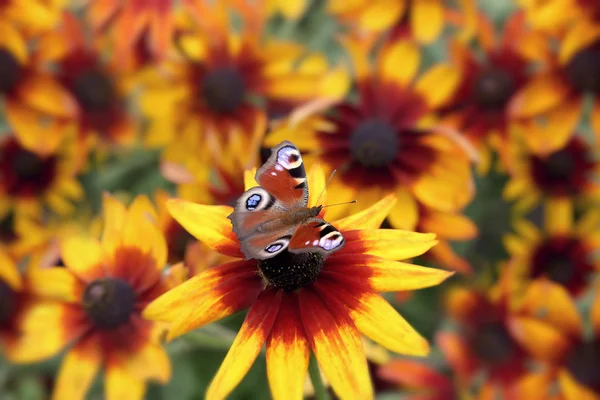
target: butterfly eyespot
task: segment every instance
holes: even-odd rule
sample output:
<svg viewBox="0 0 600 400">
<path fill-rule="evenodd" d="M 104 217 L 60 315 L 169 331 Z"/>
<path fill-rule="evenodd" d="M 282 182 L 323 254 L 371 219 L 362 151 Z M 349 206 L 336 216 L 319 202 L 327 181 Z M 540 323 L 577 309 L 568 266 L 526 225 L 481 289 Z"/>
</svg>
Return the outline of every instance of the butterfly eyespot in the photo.
<svg viewBox="0 0 600 400">
<path fill-rule="evenodd" d="M 257 206 L 260 202 L 262 200 L 262 196 L 258 194 L 252 194 L 246 201 L 246 208 L 250 211 L 251 211 L 255 210 Z"/>
<path fill-rule="evenodd" d="M 255 211 L 264 210 L 270 208 L 274 204 L 274 200 L 270 194 L 263 189 L 259 187 L 255 187 L 247 191 L 238 201 L 239 207 L 246 211 Z"/>
<path fill-rule="evenodd" d="M 280 250 L 284 246 L 281 244 L 275 244 L 268 246 L 265 250 L 270 253 L 275 253 Z"/>
<path fill-rule="evenodd" d="M 287 146 L 280 149 L 278 153 L 277 163 L 284 167 L 285 169 L 290 170 L 300 167 L 303 164 L 300 152 L 294 147 Z"/>
<path fill-rule="evenodd" d="M 344 241 L 344 237 L 340 233 L 336 231 L 337 232 L 331 232 L 321 238 L 318 242 L 318 246 L 322 248 L 327 251 L 330 251 L 339 247 L 343 245 Z"/>
</svg>

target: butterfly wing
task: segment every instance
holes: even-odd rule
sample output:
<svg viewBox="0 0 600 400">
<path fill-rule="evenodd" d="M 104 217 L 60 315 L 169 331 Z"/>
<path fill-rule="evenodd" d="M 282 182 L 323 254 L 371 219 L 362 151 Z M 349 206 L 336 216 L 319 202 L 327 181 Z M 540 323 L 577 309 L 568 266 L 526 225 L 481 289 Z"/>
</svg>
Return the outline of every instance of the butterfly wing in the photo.
<svg viewBox="0 0 600 400">
<path fill-rule="evenodd" d="M 255 176 L 256 181 L 279 202 L 289 209 L 293 209 L 299 207 L 306 207 L 308 204 L 308 190 L 306 173 L 300 152 L 297 147 L 287 140 L 272 149 L 271 155 L 264 165 L 258 170 Z"/>
<path fill-rule="evenodd" d="M 345 244 L 345 240 L 343 236 L 334 226 L 323 220 L 318 218 L 313 218 L 306 223 L 301 225 L 296 229 L 288 243 L 288 250 L 293 253 L 308 252 L 316 252 L 326 256 L 342 248 Z"/>
</svg>

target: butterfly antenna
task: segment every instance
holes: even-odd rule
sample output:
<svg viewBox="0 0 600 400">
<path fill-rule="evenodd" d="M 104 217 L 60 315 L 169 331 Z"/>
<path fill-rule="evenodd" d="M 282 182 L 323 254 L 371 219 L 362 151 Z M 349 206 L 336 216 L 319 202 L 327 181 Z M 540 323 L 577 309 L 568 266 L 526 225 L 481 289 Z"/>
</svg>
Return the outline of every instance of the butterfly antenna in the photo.
<svg viewBox="0 0 600 400">
<path fill-rule="evenodd" d="M 315 203 L 313 204 L 319 204 L 319 201 L 323 194 L 326 188 L 332 179 L 335 174 L 337 170 L 333 170 L 333 171 L 330 176 L 322 190 L 322 191 L 318 197 Z"/>
<path fill-rule="evenodd" d="M 354 200 L 346 202 L 332 204 L 326 205 L 321 207 L 324 208 L 335 206 L 343 205 L 348 204 L 352 204 L 357 202 L 357 200 Z"/>
</svg>

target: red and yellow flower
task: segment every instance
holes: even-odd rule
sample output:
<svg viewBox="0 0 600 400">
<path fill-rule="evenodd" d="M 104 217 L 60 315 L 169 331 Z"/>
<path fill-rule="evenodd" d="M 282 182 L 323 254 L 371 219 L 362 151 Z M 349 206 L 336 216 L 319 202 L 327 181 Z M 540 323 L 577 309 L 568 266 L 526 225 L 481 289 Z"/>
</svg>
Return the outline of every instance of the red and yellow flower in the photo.
<svg viewBox="0 0 600 400">
<path fill-rule="evenodd" d="M 511 256 L 510 267 L 510 274 L 514 290 L 521 293 L 525 290 L 532 280 L 543 279 L 548 279 L 562 285 L 572 294 L 579 294 L 587 289 L 588 281 L 593 274 L 600 269 L 600 261 L 595 254 L 600 248 L 600 233 L 597 226 L 600 221 L 600 215 L 596 209 L 590 209 L 576 220 L 572 204 L 567 200 L 556 200 L 546 203 L 545 208 L 543 229 L 538 228 L 531 221 L 521 218 L 515 222 L 515 234 L 506 235 L 504 239 L 505 246 Z"/>
<path fill-rule="evenodd" d="M 330 172 L 337 169 L 338 175 L 330 182 L 330 190 L 338 202 L 358 200 L 356 204 L 345 207 L 336 207 L 329 211 L 337 216 L 350 213 L 372 205 L 387 194 L 395 193 L 399 201 L 388 217 L 393 228 L 414 229 L 419 219 L 419 203 L 438 211 L 454 212 L 463 208 L 471 199 L 474 193 L 469 157 L 465 148 L 472 150 L 454 131 L 436 125 L 433 111 L 440 108 L 450 97 L 458 81 L 458 71 L 450 65 L 438 64 L 416 79 L 420 64 L 421 56 L 418 47 L 409 40 L 401 40 L 385 45 L 374 64 L 370 63 L 363 42 L 350 41 L 346 42 L 352 55 L 354 68 L 357 73 L 358 101 L 348 99 L 323 112 L 317 112 L 299 117 L 292 115 L 289 120 L 274 129 L 267 139 L 267 144 L 272 145 L 292 136 L 297 146 L 306 153 L 307 160 L 318 160 Z"/>
<path fill-rule="evenodd" d="M 516 398 L 546 399 L 557 398 L 568 400 L 600 400 L 600 376 L 597 366 L 600 362 L 600 296 L 597 288 L 588 319 L 582 318 L 573 300 L 562 286 L 544 279 L 532 284 L 528 289 L 518 312 L 511 318 L 510 327 L 516 339 L 538 360 L 546 367 L 535 372 L 531 372 L 519 387 L 515 388 Z M 592 334 L 586 336 L 584 325 L 589 322 Z"/>
<path fill-rule="evenodd" d="M 330 72 L 325 57 L 319 54 L 310 54 L 305 57 L 307 50 L 301 45 L 264 36 L 264 11 L 247 5 L 234 8 L 242 15 L 244 22 L 244 32 L 236 32 L 231 29 L 229 18 L 231 10 L 226 7 L 226 2 L 218 2 L 212 5 L 202 2 L 196 2 L 189 9 L 195 23 L 183 27 L 177 44 L 181 54 L 180 59 L 165 64 L 148 77 L 147 88 L 141 100 L 142 110 L 152 123 L 146 139 L 149 145 L 163 146 L 178 140 L 181 135 L 191 131 L 203 138 L 214 136 L 223 142 L 232 133 L 252 135 L 255 127 L 255 120 L 267 111 L 271 116 L 288 111 L 291 107 L 316 98 L 342 97 L 348 87 L 347 75 L 340 69 Z"/>
<path fill-rule="evenodd" d="M 526 211 L 530 210 L 544 201 L 560 200 L 579 204 L 596 202 L 600 195 L 600 185 L 596 178 L 600 170 L 600 164 L 597 160 L 596 148 L 592 145 L 581 135 L 576 135 L 565 144 L 562 148 L 546 154 L 536 153 L 524 146 L 515 146 L 515 151 L 511 157 L 513 164 L 512 173 L 504 189 L 503 196 L 507 201 L 516 201 L 516 207 L 518 211 Z"/>
<path fill-rule="evenodd" d="M 452 273 L 398 262 L 393 260 L 410 258 L 423 253 L 435 244 L 434 235 L 394 230 L 377 230 L 394 203 L 393 196 L 388 196 L 367 210 L 333 223 L 345 236 L 347 243 L 343 249 L 326 258 L 307 253 L 295 256 L 290 253 L 266 261 L 245 260 L 238 241 L 227 218 L 233 209 L 228 206 L 207 206 L 174 199 L 167 204 L 172 215 L 198 239 L 219 252 L 240 259 L 207 270 L 154 301 L 144 311 L 145 317 L 171 323 L 168 338 L 174 338 L 191 330 L 247 308 L 251 308 L 238 335 L 206 394 L 207 399 L 221 399 L 231 392 L 248 371 L 266 341 L 267 373 L 274 398 L 301 398 L 311 349 L 333 389 L 340 397 L 369 398 L 373 396 L 366 359 L 360 339 L 359 332 L 393 351 L 415 355 L 424 355 L 428 350 L 427 342 L 377 293 L 401 290 L 410 290 L 438 284 Z M 308 176 L 312 194 L 321 192 L 325 180 L 323 174 L 313 170 Z M 301 276 L 293 272 L 297 267 L 304 271 Z M 313 194 L 310 205 L 317 200 Z"/>
<path fill-rule="evenodd" d="M 141 309 L 168 289 L 167 281 L 162 272 L 167 260 L 167 247 L 163 235 L 155 224 L 156 215 L 148 199 L 140 196 L 128 207 L 109 196 L 104 196 L 104 228 L 101 240 L 86 236 L 73 236 L 61 243 L 61 258 L 66 267 L 37 268 L 28 273 L 27 286 L 31 292 L 48 300 L 44 307 L 38 307 L 23 316 L 28 328 L 23 342 L 40 351 L 32 351 L 31 361 L 51 357 L 72 344 L 61 365 L 53 395 L 53 399 L 82 399 L 101 368 L 105 371 L 105 391 L 107 399 L 142 399 L 147 380 L 168 381 L 171 369 L 168 355 L 157 341 L 164 329 L 161 325 L 142 319 Z"/>
<path fill-rule="evenodd" d="M 77 179 L 77 161 L 79 156 L 73 139 L 66 136 L 55 153 L 44 155 L 37 154 L 25 148 L 13 136 L 5 136 L 0 143 L 0 215 L 6 215 L 10 212 L 36 217 L 40 217 L 46 207 L 55 214 L 64 215 L 68 214 L 76 210 L 73 202 L 81 199 L 84 194 L 83 189 Z"/>
<path fill-rule="evenodd" d="M 30 34 L 35 35 L 46 32 L 56 27 L 60 20 L 60 16 L 64 5 L 64 0 L 5 0 L 0 3 L 0 23 L 9 23 Z"/>
</svg>

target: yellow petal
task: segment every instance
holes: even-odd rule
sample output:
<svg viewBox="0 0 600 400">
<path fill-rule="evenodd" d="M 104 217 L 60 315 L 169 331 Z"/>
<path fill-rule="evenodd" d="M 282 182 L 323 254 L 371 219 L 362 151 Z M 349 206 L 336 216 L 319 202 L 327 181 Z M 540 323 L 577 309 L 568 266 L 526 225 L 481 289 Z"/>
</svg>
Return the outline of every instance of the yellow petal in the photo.
<svg viewBox="0 0 600 400">
<path fill-rule="evenodd" d="M 0 249 L 0 280 L 5 282 L 12 288 L 17 290 L 21 289 L 22 285 L 22 280 L 21 275 L 16 265 L 6 252 Z"/>
<path fill-rule="evenodd" d="M 78 111 L 78 107 L 75 101 L 66 91 L 63 87 L 50 76 L 38 74 L 32 74 L 22 81 L 18 87 L 18 92 L 21 99 L 30 106 L 39 111 L 58 117 L 75 117 Z"/>
<path fill-rule="evenodd" d="M 252 366 L 273 326 L 281 303 L 282 291 L 264 291 L 250 310 L 226 357 L 206 392 L 206 400 L 226 398 L 229 393 L 236 387 Z"/>
<path fill-rule="evenodd" d="M 460 71 L 454 66 L 443 64 L 437 64 L 428 70 L 418 81 L 414 89 L 426 100 L 430 107 L 439 107 L 445 104 L 454 93 L 458 85 L 460 78 Z"/>
<path fill-rule="evenodd" d="M 97 340 L 97 336 L 90 335 L 77 343 L 67 354 L 61 365 L 56 382 L 52 397 L 54 400 L 69 399 L 81 399 L 85 398 L 88 390 L 93 382 L 103 363 L 102 344 Z"/>
<path fill-rule="evenodd" d="M 163 383 L 167 383 L 171 376 L 171 366 L 168 354 L 162 346 L 149 342 L 133 354 L 127 356 L 126 363 L 127 369 L 132 376 L 142 381 L 149 380 L 154 380 Z"/>
<path fill-rule="evenodd" d="M 342 219 L 336 221 L 334 225 L 340 230 L 369 229 L 376 229 L 381 226 L 388 214 L 393 208 L 397 201 L 395 195 L 388 195 L 371 206 L 359 212 Z"/>
<path fill-rule="evenodd" d="M 81 284 L 73 273 L 65 268 L 55 267 L 49 268 L 39 268 L 30 270 L 27 275 L 27 287 L 30 292 L 42 297 L 69 302 L 75 302 L 79 301 L 83 288 Z"/>
<path fill-rule="evenodd" d="M 380 55 L 379 66 L 379 73 L 384 81 L 395 82 L 404 87 L 412 82 L 420 66 L 420 50 L 416 44 L 408 40 L 399 40 L 382 51 L 384 52 Z"/>
<path fill-rule="evenodd" d="M 569 373 L 567 369 L 561 369 L 558 378 L 559 384 L 562 391 L 563 395 L 566 400 L 599 400 L 600 396 L 595 393 L 594 390 L 580 383 Z"/>
<path fill-rule="evenodd" d="M 437 285 L 455 273 L 450 271 L 419 266 L 402 262 L 385 260 L 369 261 L 367 268 L 371 269 L 373 275 L 369 277 L 369 283 L 375 292 L 390 292 L 414 290 Z"/>
<path fill-rule="evenodd" d="M 525 317 L 511 317 L 508 324 L 509 329 L 513 337 L 524 347 L 538 360 L 550 362 L 558 360 L 562 357 L 570 345 L 569 338 L 564 336 L 560 331 L 548 324 L 533 318 Z"/>
<path fill-rule="evenodd" d="M 408 259 L 423 254 L 437 243 L 435 239 L 435 234 L 429 233 L 420 233 L 389 229 L 371 229 L 367 230 L 353 231 L 343 233 L 347 241 L 343 253 L 352 254 L 367 254 L 395 260 Z"/>
<path fill-rule="evenodd" d="M 368 31 L 380 32 L 393 26 L 394 23 L 399 20 L 401 16 L 404 12 L 406 7 L 406 2 L 403 0 L 374 0 L 369 2 L 369 4 L 359 15 L 359 26 Z"/>
<path fill-rule="evenodd" d="M 392 227 L 395 228 L 405 230 L 414 230 L 419 220 L 419 214 L 418 205 L 413 195 L 405 187 L 400 187 L 396 192 L 397 202 L 388 215 L 388 219 Z M 358 228 L 360 229 L 364 229 L 369 227 Z"/>
<path fill-rule="evenodd" d="M 102 249 L 98 240 L 89 237 L 79 236 L 71 236 L 62 241 L 60 250 L 62 259 L 67 268 L 75 274 L 79 278 L 87 282 L 97 279 L 103 276 L 105 271 L 102 266 Z"/>
<path fill-rule="evenodd" d="M 127 213 L 125 205 L 109 194 L 104 194 L 103 199 L 104 229 L 101 242 L 104 249 L 105 248 L 108 254 L 113 254 L 115 249 L 121 242 L 123 226 L 125 222 Z"/>
<path fill-rule="evenodd" d="M 544 222 L 547 232 L 552 235 L 562 235 L 570 233 L 573 228 L 574 216 L 572 200 L 567 197 L 563 197 L 559 198 L 550 198 L 546 201 L 545 208 L 545 217 Z"/>
<path fill-rule="evenodd" d="M 564 65 L 568 63 L 576 53 L 593 44 L 600 36 L 600 26 L 595 24 L 591 24 L 584 18 L 579 21 L 570 28 L 564 38 L 560 41 L 559 58 L 559 62 Z"/>
<path fill-rule="evenodd" d="M 157 226 L 157 218 L 156 213 L 148 197 L 144 196 L 137 196 L 132 203 L 127 211 L 123 234 L 122 245 L 127 246 L 140 248 L 142 252 L 152 254 L 157 269 L 162 270 L 166 263 L 167 259 L 167 246 L 165 237 Z"/>
<path fill-rule="evenodd" d="M 105 396 L 106 400 L 120 400 L 124 399 L 133 400 L 143 400 L 146 387 L 144 381 L 143 381 L 130 374 L 128 370 L 125 367 L 115 363 L 114 364 L 109 362 L 105 375 Z"/>
<path fill-rule="evenodd" d="M 478 230 L 474 222 L 467 217 L 460 214 L 439 212 L 432 210 L 428 210 L 422 218 L 420 225 L 420 230 L 426 232 L 431 232 L 436 233 L 440 237 L 455 240 L 468 240 L 477 236 Z"/>
<path fill-rule="evenodd" d="M 412 7 L 410 17 L 410 22 L 412 30 L 417 40 L 423 43 L 429 43 L 435 40 L 440 34 L 444 25 L 444 8 L 441 0 L 420 0 L 412 3 Z"/>
<path fill-rule="evenodd" d="M 518 92 L 513 97 L 509 106 L 509 112 L 516 117 L 530 117 L 538 115 L 560 104 L 567 96 L 569 92 L 569 88 L 562 82 L 558 76 L 550 73 L 541 73 L 536 75 Z"/>
</svg>

